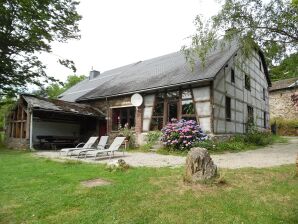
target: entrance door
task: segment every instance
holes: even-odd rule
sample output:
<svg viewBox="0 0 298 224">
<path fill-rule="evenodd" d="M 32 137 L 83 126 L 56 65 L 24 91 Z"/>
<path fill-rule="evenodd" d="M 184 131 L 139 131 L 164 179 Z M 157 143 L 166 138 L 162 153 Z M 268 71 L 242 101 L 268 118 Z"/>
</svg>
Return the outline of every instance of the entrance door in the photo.
<svg viewBox="0 0 298 224">
<path fill-rule="evenodd" d="M 99 123 L 99 137 L 104 136 L 108 135 L 107 134 L 107 121 L 105 120 L 100 120 Z"/>
<path fill-rule="evenodd" d="M 178 106 L 177 101 L 175 102 L 176 101 L 172 102 L 171 101 L 169 102 L 168 103 L 168 121 L 170 122 L 172 118 L 178 119 Z"/>
</svg>

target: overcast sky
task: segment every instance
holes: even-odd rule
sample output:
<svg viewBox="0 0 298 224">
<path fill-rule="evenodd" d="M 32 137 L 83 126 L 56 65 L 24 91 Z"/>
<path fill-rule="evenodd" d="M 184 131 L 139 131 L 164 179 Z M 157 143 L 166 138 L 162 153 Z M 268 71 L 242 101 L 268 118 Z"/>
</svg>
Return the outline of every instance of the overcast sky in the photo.
<svg viewBox="0 0 298 224">
<path fill-rule="evenodd" d="M 69 42 L 65 44 L 57 43 L 52 44 L 53 50 L 53 54 L 42 54 L 41 59 L 47 65 L 48 74 L 64 81 L 68 75 L 72 74 L 71 70 L 65 68 L 57 63 L 58 57 L 67 58 L 73 60 L 76 64 L 78 76 L 82 74 L 87 75 L 92 68 L 103 72 L 124 65 L 174 52 L 179 51 L 182 45 L 186 43 L 185 38 L 194 33 L 195 29 L 193 22 L 196 15 L 201 14 L 206 18 L 212 16 L 218 11 L 219 7 L 215 0 L 127 0 L 123 1 L 119 0 L 82 0 L 78 9 L 80 13 L 83 17 L 80 23 L 81 35 L 81 39 Z"/>
</svg>

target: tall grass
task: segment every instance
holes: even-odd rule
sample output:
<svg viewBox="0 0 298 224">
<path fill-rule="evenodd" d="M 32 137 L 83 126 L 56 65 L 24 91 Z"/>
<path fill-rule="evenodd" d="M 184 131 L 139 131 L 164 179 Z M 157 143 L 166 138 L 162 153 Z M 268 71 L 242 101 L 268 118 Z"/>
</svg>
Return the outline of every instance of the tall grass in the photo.
<svg viewBox="0 0 298 224">
<path fill-rule="evenodd" d="M 272 144 L 276 142 L 286 142 L 286 140 L 278 136 L 275 136 L 267 132 L 261 132 L 255 131 L 244 135 L 239 135 L 233 136 L 228 139 L 222 140 L 209 140 L 201 142 L 196 143 L 195 146 L 198 147 L 202 147 L 207 149 L 210 151 L 214 152 L 235 151 L 240 151 L 262 147 Z"/>
<path fill-rule="evenodd" d="M 277 134 L 284 136 L 297 136 L 298 134 L 298 119 L 294 119 L 290 120 L 290 119 L 279 118 L 275 118 L 270 121 L 271 125 L 276 124 L 277 126 Z"/>
</svg>

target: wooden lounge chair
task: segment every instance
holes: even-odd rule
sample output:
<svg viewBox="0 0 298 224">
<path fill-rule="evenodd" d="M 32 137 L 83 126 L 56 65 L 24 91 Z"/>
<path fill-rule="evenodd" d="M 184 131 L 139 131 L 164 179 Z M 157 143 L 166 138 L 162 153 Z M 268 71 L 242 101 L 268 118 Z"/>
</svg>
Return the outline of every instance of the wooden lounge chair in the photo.
<svg viewBox="0 0 298 224">
<path fill-rule="evenodd" d="M 98 137 L 90 137 L 88 141 L 85 143 L 80 143 L 74 148 L 65 148 L 60 150 L 60 156 L 62 152 L 63 153 L 67 153 L 65 154 L 68 155 L 68 153 L 78 149 L 88 148 L 92 148 L 96 141 L 97 141 Z M 80 147 L 81 146 L 83 147 Z"/>
<path fill-rule="evenodd" d="M 109 136 L 101 136 L 101 137 L 96 147 L 91 148 L 87 148 L 77 149 L 70 152 L 70 156 L 77 156 L 79 158 L 80 156 L 85 154 L 86 152 L 96 150 L 104 150 L 107 145 L 108 140 Z"/>
<path fill-rule="evenodd" d="M 108 149 L 99 150 L 95 150 L 86 152 L 85 157 L 85 158 L 89 156 L 93 157 L 93 155 L 95 160 L 98 155 L 105 154 L 109 155 L 110 153 L 110 158 L 111 158 L 113 154 L 114 157 L 114 152 L 119 151 L 120 146 L 121 146 L 125 139 L 125 137 L 116 137 L 113 142 Z"/>
</svg>

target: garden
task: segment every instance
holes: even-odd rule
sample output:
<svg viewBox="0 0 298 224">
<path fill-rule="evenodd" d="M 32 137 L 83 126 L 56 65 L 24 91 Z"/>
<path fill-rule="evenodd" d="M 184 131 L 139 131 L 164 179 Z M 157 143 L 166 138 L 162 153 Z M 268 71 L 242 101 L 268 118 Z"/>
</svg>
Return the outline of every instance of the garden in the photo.
<svg viewBox="0 0 298 224">
<path fill-rule="evenodd" d="M 181 120 L 173 119 L 160 131 L 153 131 L 148 133 L 147 138 L 147 143 L 136 150 L 147 151 L 151 149 L 155 144 L 162 143 L 156 153 L 165 154 L 184 155 L 193 147 L 199 147 L 206 148 L 211 153 L 238 152 L 240 151 L 251 150 L 266 146 L 275 143 L 286 143 L 287 139 L 278 135 L 274 135 L 269 132 L 264 132 L 260 131 L 253 125 L 250 126 L 248 133 L 235 135 L 225 138 L 212 138 L 203 132 L 199 124 L 193 120 Z"/>
</svg>

